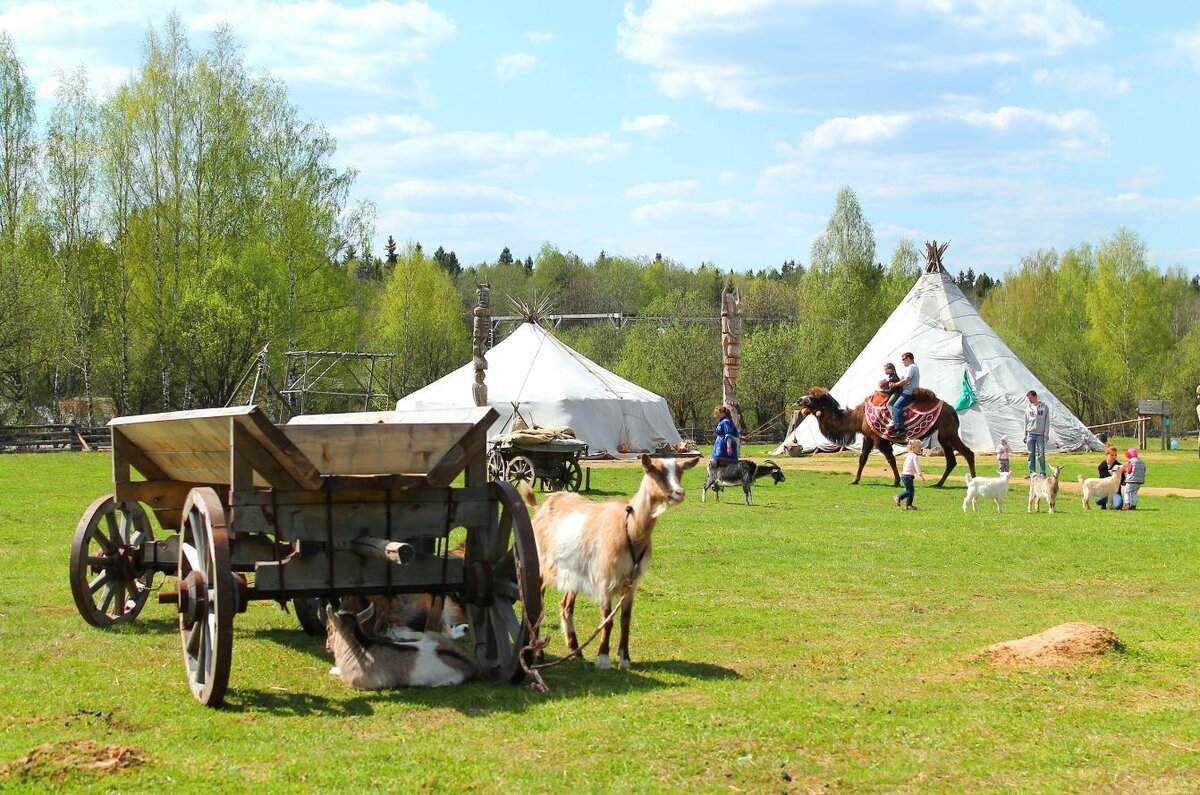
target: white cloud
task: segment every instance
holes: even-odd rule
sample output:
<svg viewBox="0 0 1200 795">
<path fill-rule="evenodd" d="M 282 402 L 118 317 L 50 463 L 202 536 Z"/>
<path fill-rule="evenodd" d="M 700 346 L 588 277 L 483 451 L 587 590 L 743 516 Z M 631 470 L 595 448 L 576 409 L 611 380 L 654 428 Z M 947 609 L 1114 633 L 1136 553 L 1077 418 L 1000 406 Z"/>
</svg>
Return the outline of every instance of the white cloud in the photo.
<svg viewBox="0 0 1200 795">
<path fill-rule="evenodd" d="M 653 137 L 661 136 L 676 130 L 677 126 L 669 116 L 662 114 L 649 114 L 630 119 L 622 119 L 620 127 L 622 131 L 647 135 Z"/>
<path fill-rule="evenodd" d="M 729 170 L 722 170 L 718 176 L 718 183 L 723 186 L 727 186 L 732 184 L 738 180 L 738 176 L 737 173 Z"/>
<path fill-rule="evenodd" d="M 1177 54 L 1188 60 L 1193 68 L 1200 70 L 1200 24 L 1192 28 L 1169 35 L 1169 40 Z"/>
<path fill-rule="evenodd" d="M 1117 96 L 1127 94 L 1132 88 L 1134 84 L 1131 79 L 1117 76 L 1112 66 L 1103 65 L 1088 67 L 1064 67 L 1053 69 L 1037 69 L 1033 75 L 1033 83 L 1038 86 L 1061 88 L 1077 92 L 1094 93 L 1106 96 Z"/>
<path fill-rule="evenodd" d="M 536 58 L 530 54 L 520 52 L 503 54 L 496 59 L 496 74 L 502 80 L 510 80 L 523 73 L 531 70 L 536 63 Z"/>
<path fill-rule="evenodd" d="M 1165 177 L 1164 172 L 1160 168 L 1152 166 L 1144 166 L 1139 169 L 1137 174 L 1125 182 L 1125 186 L 1130 190 L 1140 190 L 1161 184 Z"/>
<path fill-rule="evenodd" d="M 1038 109 L 1008 106 L 992 111 L 973 109 L 934 111 L 885 115 L 879 114 L 829 119 L 804 135 L 799 149 L 780 143 L 774 148 L 781 157 L 798 157 L 835 149 L 885 149 L 920 152 L 933 152 L 940 147 L 962 149 L 973 147 L 986 150 L 990 156 L 1003 149 L 1041 149 L 1076 158 L 1097 156 L 1107 151 L 1110 139 L 1098 116 L 1090 110 L 1070 110 L 1059 113 L 1052 113 Z"/>
<path fill-rule="evenodd" d="M 625 195 L 630 198 L 643 199 L 683 195 L 693 195 L 702 188 L 701 183 L 696 180 L 678 180 L 665 182 L 647 183 L 635 186 L 626 190 Z"/>
<path fill-rule="evenodd" d="M 541 31 L 526 31 L 525 38 L 532 43 L 538 45 L 549 43 L 557 41 L 559 37 L 557 33 Z"/>
<path fill-rule="evenodd" d="M 644 204 L 636 208 L 632 214 L 635 221 L 642 223 L 660 223 L 676 218 L 710 218 L 726 220 L 752 218 L 762 210 L 761 206 L 753 203 L 745 203 L 730 199 L 708 202 L 692 202 L 680 200 L 666 200 L 654 203 Z"/>
<path fill-rule="evenodd" d="M 162 34 L 169 13 L 177 10 L 197 49 L 207 47 L 207 35 L 226 22 L 244 49 L 245 62 L 253 70 L 268 70 L 277 78 L 379 92 L 395 90 L 398 70 L 423 61 L 457 33 L 453 20 L 422 2 L 379 0 L 353 5 L 325 0 L 209 0 L 199 12 L 172 0 L 145 0 L 135 3 L 106 0 L 28 0 L 0 11 L 0 27 L 13 35 L 35 81 L 46 79 L 62 67 L 87 62 L 89 72 L 131 68 L 150 24 Z"/>
<path fill-rule="evenodd" d="M 434 125 L 423 117 L 413 114 L 386 114 L 372 113 L 344 118 L 330 124 L 329 129 L 331 134 L 340 139 L 361 138 L 382 135 L 427 135 L 434 132 Z"/>
<path fill-rule="evenodd" d="M 843 106 L 848 99 L 868 95 L 895 102 L 897 95 L 972 93 L 997 81 L 994 72 L 1019 65 L 1038 55 L 1057 54 L 1098 43 L 1109 36 L 1106 26 L 1067 0 L 908 0 L 899 3 L 847 2 L 840 0 L 651 0 L 641 9 L 628 2 L 618 28 L 617 51 L 633 62 L 645 65 L 660 92 L 673 99 L 697 97 L 715 107 L 747 111 Z"/>
</svg>

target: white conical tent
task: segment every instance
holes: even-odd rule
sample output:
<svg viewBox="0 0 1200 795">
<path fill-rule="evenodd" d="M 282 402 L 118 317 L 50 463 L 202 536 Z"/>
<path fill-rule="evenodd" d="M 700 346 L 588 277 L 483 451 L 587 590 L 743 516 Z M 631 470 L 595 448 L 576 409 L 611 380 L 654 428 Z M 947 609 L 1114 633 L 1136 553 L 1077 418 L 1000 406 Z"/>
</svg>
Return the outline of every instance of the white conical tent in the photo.
<svg viewBox="0 0 1200 795">
<path fill-rule="evenodd" d="M 894 362 L 900 370 L 901 353 L 912 351 L 921 374 L 920 385 L 933 391 L 953 407 L 963 394 L 964 373 L 977 398 L 975 404 L 959 411 L 962 440 L 975 452 L 994 452 L 1001 436 L 1005 434 L 1014 453 L 1021 451 L 1028 391 L 1032 389 L 1049 408 L 1048 450 L 1103 450 L 1103 444 L 1025 366 L 991 328 L 939 265 L 924 273 L 829 393 L 845 407 L 855 407 L 874 391 L 883 375 L 884 362 Z M 772 454 L 781 454 L 787 447 L 798 446 L 804 451 L 839 449 L 819 432 L 815 417 L 807 417 Z"/>
<path fill-rule="evenodd" d="M 614 374 L 564 344 L 536 323 L 525 322 L 487 353 L 486 380 L 489 404 L 501 415 L 490 431 L 491 436 L 507 431 L 517 409 L 528 424 L 544 427 L 563 425 L 572 427 L 577 439 L 588 443 L 590 453 L 651 452 L 682 442 L 664 398 Z M 397 410 L 463 407 L 473 406 L 474 366 L 470 363 L 397 401 Z"/>
</svg>

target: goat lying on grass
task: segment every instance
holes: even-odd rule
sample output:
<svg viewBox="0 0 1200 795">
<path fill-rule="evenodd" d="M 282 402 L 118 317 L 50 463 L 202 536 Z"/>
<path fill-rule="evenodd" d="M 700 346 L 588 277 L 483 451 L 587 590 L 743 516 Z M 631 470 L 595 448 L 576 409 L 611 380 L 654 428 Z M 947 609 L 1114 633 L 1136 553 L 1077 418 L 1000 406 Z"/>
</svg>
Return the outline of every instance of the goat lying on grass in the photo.
<svg viewBox="0 0 1200 795">
<path fill-rule="evenodd" d="M 1090 511 L 1090 504 L 1093 498 L 1105 498 L 1110 505 L 1115 495 L 1119 492 L 1123 473 L 1123 469 L 1117 466 L 1112 469 L 1112 474 L 1108 477 L 1083 478 L 1079 475 L 1079 481 L 1082 491 L 1082 504 L 1085 509 Z"/>
<path fill-rule="evenodd" d="M 532 489 L 522 482 L 519 490 L 529 506 L 537 509 L 532 519 L 543 586 L 553 582 L 562 595 L 560 606 L 562 625 L 570 653 L 580 653 L 573 615 L 577 595 L 580 591 L 599 603 L 603 617 L 611 612 L 614 597 L 623 597 L 618 665 L 623 671 L 631 666 L 628 645 L 631 617 L 637 585 L 650 564 L 652 533 L 657 520 L 671 505 L 681 503 L 686 496 L 680 480 L 683 471 L 696 465 L 700 459 L 656 459 L 644 454 L 640 459 L 644 473 L 639 489 L 631 499 L 594 502 L 570 492 L 553 492 L 539 508 Z M 599 669 L 609 669 L 611 620 L 602 628 L 596 664 Z"/>
<path fill-rule="evenodd" d="M 459 684 L 471 678 L 475 672 L 474 662 L 449 636 L 436 632 L 414 633 L 414 640 L 402 642 L 368 637 L 359 622 L 369 620 L 375 608 L 372 604 L 360 615 L 330 604 L 327 609 L 328 647 L 333 653 L 336 668 L 332 671 L 349 687 L 360 690 L 377 690 L 400 687 L 435 687 Z"/>
<path fill-rule="evenodd" d="M 963 502 L 963 510 L 965 513 L 969 502 L 973 511 L 977 511 L 977 499 L 995 499 L 998 513 L 1002 511 L 1004 500 L 1009 488 L 1009 472 L 1004 472 L 1000 476 L 991 478 L 979 477 L 967 477 L 967 493 Z"/>
<path fill-rule="evenodd" d="M 1037 474 L 1030 475 L 1029 494 L 1027 504 L 1027 512 L 1040 512 L 1041 501 L 1045 499 L 1050 513 L 1056 512 L 1056 498 L 1059 490 L 1060 474 L 1065 465 L 1051 466 L 1052 475 L 1044 476 Z"/>
<path fill-rule="evenodd" d="M 769 477 L 777 484 L 786 479 L 780 467 L 772 461 L 766 459 L 761 465 L 749 460 L 744 459 L 736 462 L 720 463 L 710 460 L 708 467 L 708 474 L 702 489 L 702 502 L 706 502 L 707 492 L 712 489 L 717 500 L 720 501 L 720 493 L 726 487 L 741 486 L 744 492 L 746 505 L 752 505 L 751 489 L 754 482 L 760 478 Z"/>
</svg>

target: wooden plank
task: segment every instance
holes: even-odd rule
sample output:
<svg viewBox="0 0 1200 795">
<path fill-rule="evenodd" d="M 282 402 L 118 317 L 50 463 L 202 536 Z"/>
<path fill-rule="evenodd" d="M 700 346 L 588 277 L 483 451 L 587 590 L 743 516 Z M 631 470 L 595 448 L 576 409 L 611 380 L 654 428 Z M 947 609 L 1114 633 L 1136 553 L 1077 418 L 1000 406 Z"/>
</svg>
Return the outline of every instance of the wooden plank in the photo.
<svg viewBox="0 0 1200 795">
<path fill-rule="evenodd" d="M 128 482 L 129 478 L 128 468 L 129 464 L 148 480 L 168 480 L 166 473 L 154 462 L 147 457 L 143 452 L 125 433 L 122 429 L 112 427 L 114 466 L 114 482 Z M 120 477 L 118 477 L 118 465 L 120 469 Z"/>
<path fill-rule="evenodd" d="M 487 486 L 475 488 L 435 488 L 429 487 L 392 492 L 376 489 L 353 489 L 337 490 L 317 492 L 306 490 L 293 491 L 278 489 L 274 490 L 232 495 L 232 506 L 296 506 L 325 505 L 327 499 L 334 504 L 380 504 L 388 502 L 398 505 L 418 503 L 432 503 L 442 505 L 452 502 L 461 503 L 486 501 L 489 496 Z M 371 480 L 367 478 L 352 478 L 354 482 Z"/>
<path fill-rule="evenodd" d="M 348 503 L 326 506 L 322 504 L 262 506 L 234 506 L 237 533 L 274 533 L 290 542 L 295 540 L 348 542 L 363 535 L 397 540 L 411 538 L 439 538 L 457 527 L 482 527 L 488 523 L 492 510 L 490 503 L 483 501 L 459 502 L 409 502 L 395 501 L 390 503 Z"/>
<path fill-rule="evenodd" d="M 261 481 L 263 485 L 270 485 L 285 489 L 296 490 L 304 487 L 272 454 L 263 447 L 259 437 L 255 435 L 244 424 L 231 419 L 233 446 L 232 466 L 233 490 L 235 494 L 251 491 L 254 482 L 253 473 L 245 473 L 238 477 L 239 460 L 262 476 Z"/>
<path fill-rule="evenodd" d="M 401 565 L 361 557 L 354 552 L 334 552 L 333 569 L 336 581 L 329 581 L 330 563 L 325 552 L 305 557 L 296 556 L 281 562 L 267 561 L 256 565 L 254 587 L 257 596 L 269 598 L 327 594 L 338 595 L 340 591 L 375 592 L 422 592 L 441 587 L 444 567 L 446 585 L 454 590 L 464 582 L 463 561 L 454 557 L 444 561 L 441 556 L 421 554 L 412 563 Z"/>
<path fill-rule="evenodd" d="M 202 483 L 193 483 L 170 480 L 163 481 L 136 481 L 117 485 L 115 493 L 118 501 L 137 501 L 156 511 L 181 509 L 190 491 L 198 487 L 214 487 L 224 503 L 228 498 L 229 491 L 227 486 Z"/>
<path fill-rule="evenodd" d="M 288 488 L 290 483 L 296 483 L 306 489 L 320 489 L 323 484 L 322 474 L 310 459 L 280 428 L 271 423 L 261 411 L 257 410 L 237 420 L 238 424 L 259 441 L 263 450 L 272 457 L 277 465 L 271 472 L 259 470 L 273 485 Z M 283 482 L 272 480 L 274 473 L 278 473 Z"/>
<path fill-rule="evenodd" d="M 324 475 L 426 474 L 433 469 L 472 426 L 460 424 L 422 425 L 377 423 L 373 424 L 311 425 L 286 425 L 283 429 Z"/>
</svg>

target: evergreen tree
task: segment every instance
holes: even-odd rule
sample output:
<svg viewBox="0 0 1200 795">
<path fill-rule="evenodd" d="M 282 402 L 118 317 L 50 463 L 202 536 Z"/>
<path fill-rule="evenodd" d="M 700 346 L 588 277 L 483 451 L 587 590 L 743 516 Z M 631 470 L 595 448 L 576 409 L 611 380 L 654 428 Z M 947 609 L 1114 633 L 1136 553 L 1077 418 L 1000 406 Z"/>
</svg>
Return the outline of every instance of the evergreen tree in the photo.
<svg viewBox="0 0 1200 795">
<path fill-rule="evenodd" d="M 389 235 L 385 246 L 386 258 L 386 264 L 389 269 L 394 268 L 397 262 L 397 245 L 393 236 Z"/>
<path fill-rule="evenodd" d="M 505 246 L 499 256 L 498 263 L 500 265 L 512 264 L 514 261 L 513 256 L 509 248 Z"/>
</svg>

